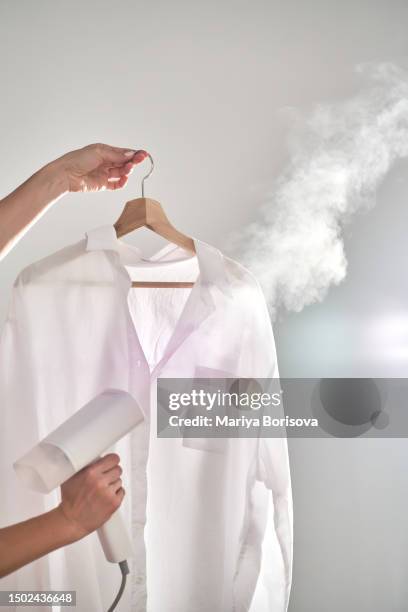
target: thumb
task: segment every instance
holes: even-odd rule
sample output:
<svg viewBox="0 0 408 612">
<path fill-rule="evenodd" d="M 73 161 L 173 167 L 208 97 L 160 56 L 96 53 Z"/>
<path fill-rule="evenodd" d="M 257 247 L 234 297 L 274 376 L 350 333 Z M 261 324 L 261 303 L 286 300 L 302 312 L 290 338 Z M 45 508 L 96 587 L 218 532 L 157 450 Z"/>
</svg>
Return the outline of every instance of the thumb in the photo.
<svg viewBox="0 0 408 612">
<path fill-rule="evenodd" d="M 103 144 L 95 145 L 97 153 L 102 160 L 103 163 L 110 163 L 120 165 L 122 165 L 134 158 L 137 153 L 138 157 L 140 154 L 140 161 L 144 158 L 145 154 L 143 152 L 130 149 L 115 147 Z"/>
</svg>

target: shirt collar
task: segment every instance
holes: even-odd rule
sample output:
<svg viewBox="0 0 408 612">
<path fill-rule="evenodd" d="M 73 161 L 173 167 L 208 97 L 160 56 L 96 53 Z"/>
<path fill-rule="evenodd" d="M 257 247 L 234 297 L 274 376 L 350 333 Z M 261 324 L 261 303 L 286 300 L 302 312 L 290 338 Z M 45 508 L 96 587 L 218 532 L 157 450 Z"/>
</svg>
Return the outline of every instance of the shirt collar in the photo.
<svg viewBox="0 0 408 612">
<path fill-rule="evenodd" d="M 207 285 L 215 284 L 227 295 L 231 296 L 232 294 L 223 254 L 217 248 L 202 241 L 196 238 L 193 238 L 196 250 L 196 255 L 200 273 L 200 283 Z M 120 244 L 114 226 L 109 224 L 97 227 L 86 232 L 87 239 L 86 248 L 87 251 L 101 250 L 111 250 L 118 253 Z M 151 258 L 154 261 L 161 259 L 165 260 L 166 255 L 176 249 L 182 251 L 182 249 L 176 245 L 169 243 Z M 132 247 L 136 253 L 142 254 L 138 248 Z"/>
</svg>

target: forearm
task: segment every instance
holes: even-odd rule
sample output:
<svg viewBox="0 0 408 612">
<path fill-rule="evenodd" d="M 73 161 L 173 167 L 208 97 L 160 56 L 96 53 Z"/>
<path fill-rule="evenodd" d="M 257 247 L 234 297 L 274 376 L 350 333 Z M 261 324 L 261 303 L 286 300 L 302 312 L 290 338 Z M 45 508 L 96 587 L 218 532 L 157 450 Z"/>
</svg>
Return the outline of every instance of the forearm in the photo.
<svg viewBox="0 0 408 612">
<path fill-rule="evenodd" d="M 82 537 L 75 525 L 67 519 L 59 506 L 53 510 L 20 523 L 0 529 L 0 578 L 12 572 L 42 556 L 56 549 L 71 543 Z"/>
<path fill-rule="evenodd" d="M 40 218 L 43 213 L 67 191 L 67 184 L 61 163 L 57 160 L 45 166 L 35 173 L 10 194 L 0 201 L 0 259 L 2 259 L 21 238 L 31 225 Z"/>
</svg>

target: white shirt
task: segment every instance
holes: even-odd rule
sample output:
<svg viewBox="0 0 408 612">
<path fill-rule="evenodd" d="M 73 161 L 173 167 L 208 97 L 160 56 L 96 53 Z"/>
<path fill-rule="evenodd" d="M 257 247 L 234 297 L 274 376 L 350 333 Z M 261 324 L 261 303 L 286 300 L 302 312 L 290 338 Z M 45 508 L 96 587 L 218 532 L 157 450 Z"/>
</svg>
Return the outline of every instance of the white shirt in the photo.
<svg viewBox="0 0 408 612">
<path fill-rule="evenodd" d="M 274 337 L 261 287 L 249 271 L 211 246 L 195 238 L 196 256 L 170 243 L 149 259 L 143 258 L 140 250 L 118 239 L 112 225 L 92 229 L 84 239 L 24 268 L 14 283 L 8 315 L 0 339 L 0 491 L 0 526 L 14 523 L 53 508 L 60 498 L 57 490 L 46 497 L 22 488 L 11 464 L 94 396 L 109 388 L 121 388 L 133 394 L 144 415 L 143 423 L 111 449 L 120 454 L 126 493 L 121 509 L 131 531 L 135 555 L 130 561 L 129 583 L 117 610 L 141 612 L 283 612 L 287 611 L 292 576 L 293 514 L 287 443 L 285 438 L 229 438 L 222 453 L 213 452 L 211 439 L 158 438 L 156 434 L 156 382 L 158 377 L 278 377 Z M 84 612 L 108 609 L 118 588 L 119 574 L 117 566 L 106 562 L 95 533 L 82 540 L 39 559 L 0 581 L 0 588 L 27 590 L 64 589 L 77 591 L 77 611 Z M 133 280 L 196 280 L 192 289 L 139 289 L 130 285 Z"/>
</svg>

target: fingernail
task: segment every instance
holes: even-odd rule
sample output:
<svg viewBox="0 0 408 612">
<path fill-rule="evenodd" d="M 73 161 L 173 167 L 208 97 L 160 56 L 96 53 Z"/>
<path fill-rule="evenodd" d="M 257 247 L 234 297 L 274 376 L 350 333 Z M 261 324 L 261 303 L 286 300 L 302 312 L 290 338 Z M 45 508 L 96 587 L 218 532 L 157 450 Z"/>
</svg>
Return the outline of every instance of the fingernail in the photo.
<svg viewBox="0 0 408 612">
<path fill-rule="evenodd" d="M 130 150 L 126 151 L 124 153 L 125 158 L 126 157 L 130 157 L 134 156 L 135 152 L 136 151 Z"/>
</svg>

